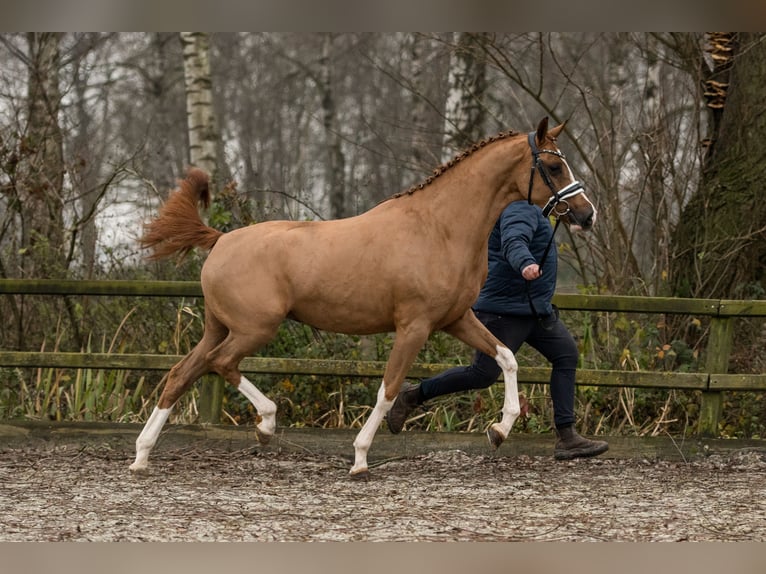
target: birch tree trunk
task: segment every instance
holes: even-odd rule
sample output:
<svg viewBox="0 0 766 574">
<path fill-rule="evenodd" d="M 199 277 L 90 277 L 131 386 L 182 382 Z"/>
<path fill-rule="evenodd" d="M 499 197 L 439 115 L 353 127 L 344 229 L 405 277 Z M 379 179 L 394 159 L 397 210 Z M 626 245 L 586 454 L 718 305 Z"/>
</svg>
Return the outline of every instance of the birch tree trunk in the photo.
<svg viewBox="0 0 766 574">
<path fill-rule="evenodd" d="M 443 162 L 451 159 L 455 153 L 481 138 L 486 114 L 482 102 L 487 87 L 486 76 L 486 61 L 480 48 L 490 40 L 487 33 L 455 33 L 456 46 L 451 55 L 448 81 L 449 85 L 445 108 Z"/>
<path fill-rule="evenodd" d="M 219 170 L 218 146 L 219 138 L 213 105 L 212 88 L 212 80 L 210 64 L 210 42 L 208 33 L 196 32 L 181 32 L 180 36 L 183 48 L 184 69 L 189 147 L 189 163 L 207 172 L 210 176 L 211 193 L 214 197 L 218 187 L 220 175 Z"/>
</svg>

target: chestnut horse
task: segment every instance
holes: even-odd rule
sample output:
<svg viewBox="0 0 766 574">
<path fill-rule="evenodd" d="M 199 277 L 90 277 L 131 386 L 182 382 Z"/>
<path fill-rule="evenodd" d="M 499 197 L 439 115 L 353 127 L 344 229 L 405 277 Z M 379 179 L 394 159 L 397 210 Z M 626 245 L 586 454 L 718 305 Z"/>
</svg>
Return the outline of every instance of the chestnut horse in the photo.
<svg viewBox="0 0 766 574">
<path fill-rule="evenodd" d="M 471 308 L 486 277 L 488 237 L 503 208 L 513 201 L 524 200 L 543 206 L 568 223 L 589 229 L 595 220 L 595 211 L 555 143 L 564 125 L 549 129 L 546 117 L 531 134 L 503 133 L 482 141 L 437 170 L 423 184 L 389 198 L 361 215 L 333 221 L 270 221 L 223 233 L 205 225 L 198 214 L 198 202 L 207 205 L 209 198 L 207 174 L 192 168 L 161 209 L 159 216 L 147 225 L 141 246 L 153 249 L 152 258 L 161 258 L 199 248 L 210 251 L 200 275 L 205 304 L 204 334 L 196 347 L 168 372 L 160 399 L 136 442 L 137 455 L 131 470 L 142 471 L 174 404 L 196 379 L 209 372 L 217 372 L 250 400 L 261 419 L 256 428 L 257 439 L 265 445 L 276 431 L 276 405 L 239 372 L 239 363 L 271 340 L 285 317 L 325 330 L 349 334 L 367 334 L 395 331 L 395 338 L 373 410 L 354 440 L 355 460 L 349 474 L 359 479 L 368 477 L 367 454 L 377 430 L 396 397 L 411 365 L 432 331 L 441 330 L 496 359 L 503 371 L 505 391 L 501 422 L 492 424 L 487 435 L 495 448 L 506 438 L 520 410 L 517 386 L 517 363 L 513 354 L 476 319 Z"/>
</svg>

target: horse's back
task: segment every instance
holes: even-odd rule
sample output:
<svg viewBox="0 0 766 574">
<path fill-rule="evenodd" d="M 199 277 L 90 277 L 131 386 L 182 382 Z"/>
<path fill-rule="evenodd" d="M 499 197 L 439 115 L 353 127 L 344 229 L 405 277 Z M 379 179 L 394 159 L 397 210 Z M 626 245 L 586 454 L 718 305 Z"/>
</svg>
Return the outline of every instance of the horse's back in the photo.
<svg viewBox="0 0 766 574">
<path fill-rule="evenodd" d="M 391 284 L 397 277 L 410 271 L 408 267 L 417 265 L 416 259 L 424 258 L 429 250 L 419 238 L 409 239 L 413 234 L 406 230 L 408 224 L 405 218 L 391 218 L 375 210 L 361 215 L 344 219 L 325 221 L 268 221 L 235 230 L 221 237 L 209 256 L 202 273 L 211 276 L 224 273 L 227 281 L 234 278 L 229 275 L 246 276 L 252 271 L 260 275 L 269 274 L 300 278 L 299 283 L 305 285 L 312 282 L 342 281 L 365 274 L 374 274 Z"/>
</svg>

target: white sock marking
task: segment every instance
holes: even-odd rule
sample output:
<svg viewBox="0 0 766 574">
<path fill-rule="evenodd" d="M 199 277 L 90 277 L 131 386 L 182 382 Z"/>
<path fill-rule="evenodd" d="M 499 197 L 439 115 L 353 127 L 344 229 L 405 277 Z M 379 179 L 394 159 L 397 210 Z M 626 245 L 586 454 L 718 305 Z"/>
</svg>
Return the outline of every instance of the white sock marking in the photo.
<svg viewBox="0 0 766 574">
<path fill-rule="evenodd" d="M 502 411 L 502 418 L 500 422 L 492 425 L 493 429 L 506 438 L 520 413 L 520 406 L 518 394 L 518 384 L 517 380 L 518 364 L 513 353 L 507 347 L 497 346 L 497 354 L 495 358 L 503 372 L 504 382 L 504 401 Z"/>
<path fill-rule="evenodd" d="M 268 436 L 272 436 L 276 429 L 276 419 L 275 415 L 277 409 L 276 404 L 267 397 L 258 389 L 245 377 L 241 376 L 240 383 L 238 388 L 242 393 L 253 405 L 258 413 L 262 418 L 261 422 L 257 426 L 259 431 Z"/>
<path fill-rule="evenodd" d="M 170 414 L 171 408 L 162 409 L 155 407 L 136 441 L 136 458 L 134 462 L 129 468 L 134 471 L 143 470 L 147 468 L 149 454 L 156 443 L 162 429 Z"/>
<path fill-rule="evenodd" d="M 355 439 L 353 445 L 355 449 L 355 461 L 350 471 L 351 475 L 366 471 L 368 467 L 367 462 L 367 453 L 372 443 L 374 437 L 378 429 L 386 414 L 393 406 L 394 400 L 386 400 L 385 395 L 385 383 L 382 382 L 378 392 L 375 406 L 372 412 Z"/>
</svg>

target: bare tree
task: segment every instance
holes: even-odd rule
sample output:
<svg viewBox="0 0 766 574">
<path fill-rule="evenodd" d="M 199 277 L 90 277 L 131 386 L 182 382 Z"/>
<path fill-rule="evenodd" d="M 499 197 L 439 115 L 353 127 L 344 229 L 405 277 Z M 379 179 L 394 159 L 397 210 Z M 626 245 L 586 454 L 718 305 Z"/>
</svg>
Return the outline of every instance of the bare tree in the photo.
<svg viewBox="0 0 766 574">
<path fill-rule="evenodd" d="M 424 70 L 427 66 L 426 57 L 427 48 L 425 39 L 419 34 L 409 34 L 405 40 L 405 48 L 408 55 L 408 91 L 411 96 L 409 105 L 410 109 L 408 114 L 412 131 L 411 142 L 412 164 L 431 168 L 435 162 L 429 156 L 427 152 L 428 141 L 427 134 L 427 118 L 429 103 L 424 96 L 423 87 L 425 83 Z"/>
<path fill-rule="evenodd" d="M 131 166 L 137 176 L 154 185 L 160 193 L 173 187 L 176 179 L 188 164 L 188 128 L 185 101 L 185 90 L 182 46 L 178 38 L 178 33 L 162 33 L 134 34 L 120 34 L 121 50 L 125 53 L 116 64 L 120 79 L 112 97 L 111 132 L 119 135 L 112 145 L 117 149 L 124 149 L 126 154 L 135 158 Z"/>
<path fill-rule="evenodd" d="M 93 33 L 76 38 L 70 54 L 71 66 L 71 109 L 69 113 L 67 127 L 71 134 L 66 146 L 67 170 L 73 194 L 70 249 L 67 258 L 71 266 L 78 248 L 80 257 L 79 263 L 84 277 L 91 278 L 95 272 L 99 234 L 96 222 L 98 209 L 105 197 L 110 184 L 116 177 L 116 172 L 103 173 L 109 151 L 105 141 L 110 141 L 105 133 L 108 120 L 113 68 L 104 61 L 102 66 L 97 65 L 98 60 L 109 57 L 103 47 L 113 35 Z"/>
<path fill-rule="evenodd" d="M 325 186 L 330 205 L 330 217 L 334 219 L 347 216 L 345 185 L 345 158 L 341 142 L 341 129 L 338 115 L 333 71 L 334 67 L 332 58 L 333 34 L 325 32 L 322 36 L 322 54 L 320 59 L 317 86 L 320 92 L 323 123 L 325 134 Z"/>
<path fill-rule="evenodd" d="M 562 250 L 562 277 L 569 275 L 566 263 L 578 275 L 580 284 L 594 284 L 606 291 L 618 293 L 657 293 L 667 289 L 670 232 L 683 206 L 695 189 L 700 164 L 698 107 L 695 80 L 667 47 L 673 38 L 667 35 L 582 33 L 572 34 L 538 33 L 496 35 L 486 47 L 492 91 L 486 99 L 490 118 L 516 118 L 511 127 L 530 125 L 535 115 L 549 115 L 553 121 L 568 121 L 563 143 L 571 165 L 598 203 L 599 223 L 587 238 L 565 233 L 567 248 Z"/>
<path fill-rule="evenodd" d="M 487 88 L 485 46 L 491 40 L 487 33 L 455 33 L 455 46 L 451 53 L 448 83 L 448 93 L 445 105 L 443 160 L 448 160 L 458 151 L 479 140 L 483 136 L 485 113 L 483 99 Z"/>
<path fill-rule="evenodd" d="M 15 176 L 16 190 L 22 215 L 22 249 L 28 250 L 21 266 L 25 275 L 33 277 L 61 272 L 60 257 L 64 238 L 63 225 L 63 187 L 64 167 L 62 134 L 58 118 L 61 102 L 61 95 L 59 86 L 60 58 L 59 46 L 62 34 L 57 33 L 27 33 L 28 52 L 26 59 L 28 70 L 27 121 L 18 149 L 18 163 Z"/>
</svg>

